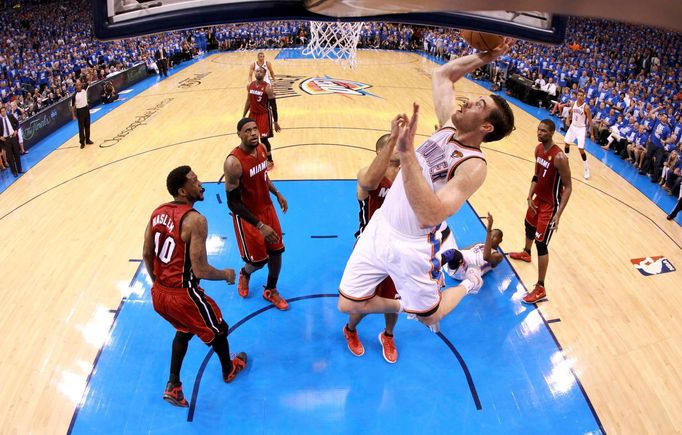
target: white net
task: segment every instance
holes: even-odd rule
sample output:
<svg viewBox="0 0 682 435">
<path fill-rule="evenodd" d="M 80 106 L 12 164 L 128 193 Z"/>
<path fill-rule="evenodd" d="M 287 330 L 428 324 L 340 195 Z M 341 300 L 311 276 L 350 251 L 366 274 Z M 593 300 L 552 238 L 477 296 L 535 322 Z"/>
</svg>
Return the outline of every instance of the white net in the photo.
<svg viewBox="0 0 682 435">
<path fill-rule="evenodd" d="M 303 51 L 303 55 L 311 55 L 317 59 L 331 59 L 346 67 L 353 69 L 357 64 L 357 60 L 356 51 L 360 35 L 360 31 L 362 26 L 362 22 L 328 22 L 310 21 L 311 35 L 310 42 Z"/>
</svg>

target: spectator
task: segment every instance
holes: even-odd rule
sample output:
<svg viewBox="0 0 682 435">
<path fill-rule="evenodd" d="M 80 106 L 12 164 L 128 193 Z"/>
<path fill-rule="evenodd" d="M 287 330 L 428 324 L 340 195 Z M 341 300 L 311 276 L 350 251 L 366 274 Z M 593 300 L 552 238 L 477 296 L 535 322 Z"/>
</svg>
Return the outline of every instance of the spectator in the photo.
<svg viewBox="0 0 682 435">
<path fill-rule="evenodd" d="M 111 81 L 107 81 L 104 85 L 101 97 L 103 103 L 106 104 L 110 103 L 118 99 L 118 94 L 116 91 L 114 86 Z"/>
</svg>

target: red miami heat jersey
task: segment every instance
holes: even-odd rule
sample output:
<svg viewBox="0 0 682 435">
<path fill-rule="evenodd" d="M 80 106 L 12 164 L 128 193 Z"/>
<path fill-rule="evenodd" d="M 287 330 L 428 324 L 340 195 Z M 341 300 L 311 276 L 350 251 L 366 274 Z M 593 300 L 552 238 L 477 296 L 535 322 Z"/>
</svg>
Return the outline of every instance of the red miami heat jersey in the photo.
<svg viewBox="0 0 682 435">
<path fill-rule="evenodd" d="M 269 113 L 269 103 L 268 96 L 266 92 L 266 88 L 269 84 L 264 81 L 263 80 L 260 84 L 256 81 L 254 81 L 249 84 L 248 89 L 250 109 L 250 113 L 255 114 L 260 114 Z"/>
<path fill-rule="evenodd" d="M 540 200 L 553 205 L 558 205 L 564 188 L 560 175 L 555 166 L 554 162 L 556 155 L 562 152 L 560 147 L 554 145 L 545 153 L 542 142 L 536 146 L 535 155 L 536 161 L 535 174 L 537 177 L 537 184 L 535 190 L 535 194 Z"/>
<path fill-rule="evenodd" d="M 199 288 L 199 279 L 194 276 L 189 253 L 189 246 L 181 239 L 181 222 L 187 213 L 194 210 L 191 205 L 173 202 L 160 205 L 151 215 L 151 229 L 155 244 L 154 248 L 155 254 L 153 266 L 154 280 L 165 287 L 176 288 Z"/>
<path fill-rule="evenodd" d="M 270 197 L 267 179 L 267 158 L 266 151 L 263 145 L 259 144 L 256 150 L 256 156 L 250 155 L 239 147 L 237 147 L 229 154 L 239 159 L 242 169 L 242 174 L 240 179 L 241 195 L 242 201 L 248 210 L 255 214 L 258 214 L 272 204 Z"/>
<path fill-rule="evenodd" d="M 359 212 L 359 230 L 355 233 L 355 237 L 359 236 L 369 222 L 370 219 L 376 210 L 381 207 L 387 194 L 393 182 L 386 177 L 384 177 L 376 189 L 368 192 L 368 197 L 363 200 L 358 200 L 360 209 Z"/>
</svg>

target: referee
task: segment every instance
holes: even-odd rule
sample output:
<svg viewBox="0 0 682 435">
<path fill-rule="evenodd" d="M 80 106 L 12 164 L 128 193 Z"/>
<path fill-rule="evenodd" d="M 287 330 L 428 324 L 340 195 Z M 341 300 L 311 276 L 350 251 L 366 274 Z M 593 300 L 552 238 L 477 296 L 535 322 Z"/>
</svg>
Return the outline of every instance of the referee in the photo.
<svg viewBox="0 0 682 435">
<path fill-rule="evenodd" d="M 80 147 L 82 150 L 86 144 L 91 144 L 95 143 L 90 140 L 90 115 L 87 97 L 87 81 L 84 86 L 83 84 L 79 79 L 76 83 L 76 91 L 71 100 L 72 112 L 72 120 L 77 118 L 78 122 Z"/>
</svg>

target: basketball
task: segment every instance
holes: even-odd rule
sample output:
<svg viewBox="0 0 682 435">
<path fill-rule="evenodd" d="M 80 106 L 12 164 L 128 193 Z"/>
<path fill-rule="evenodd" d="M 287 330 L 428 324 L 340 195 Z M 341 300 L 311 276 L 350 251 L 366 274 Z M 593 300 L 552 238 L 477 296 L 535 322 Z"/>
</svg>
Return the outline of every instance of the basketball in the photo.
<svg viewBox="0 0 682 435">
<path fill-rule="evenodd" d="M 499 46 L 503 41 L 503 37 L 498 35 L 468 30 L 461 30 L 460 35 L 471 47 L 481 51 L 489 51 Z"/>
</svg>

